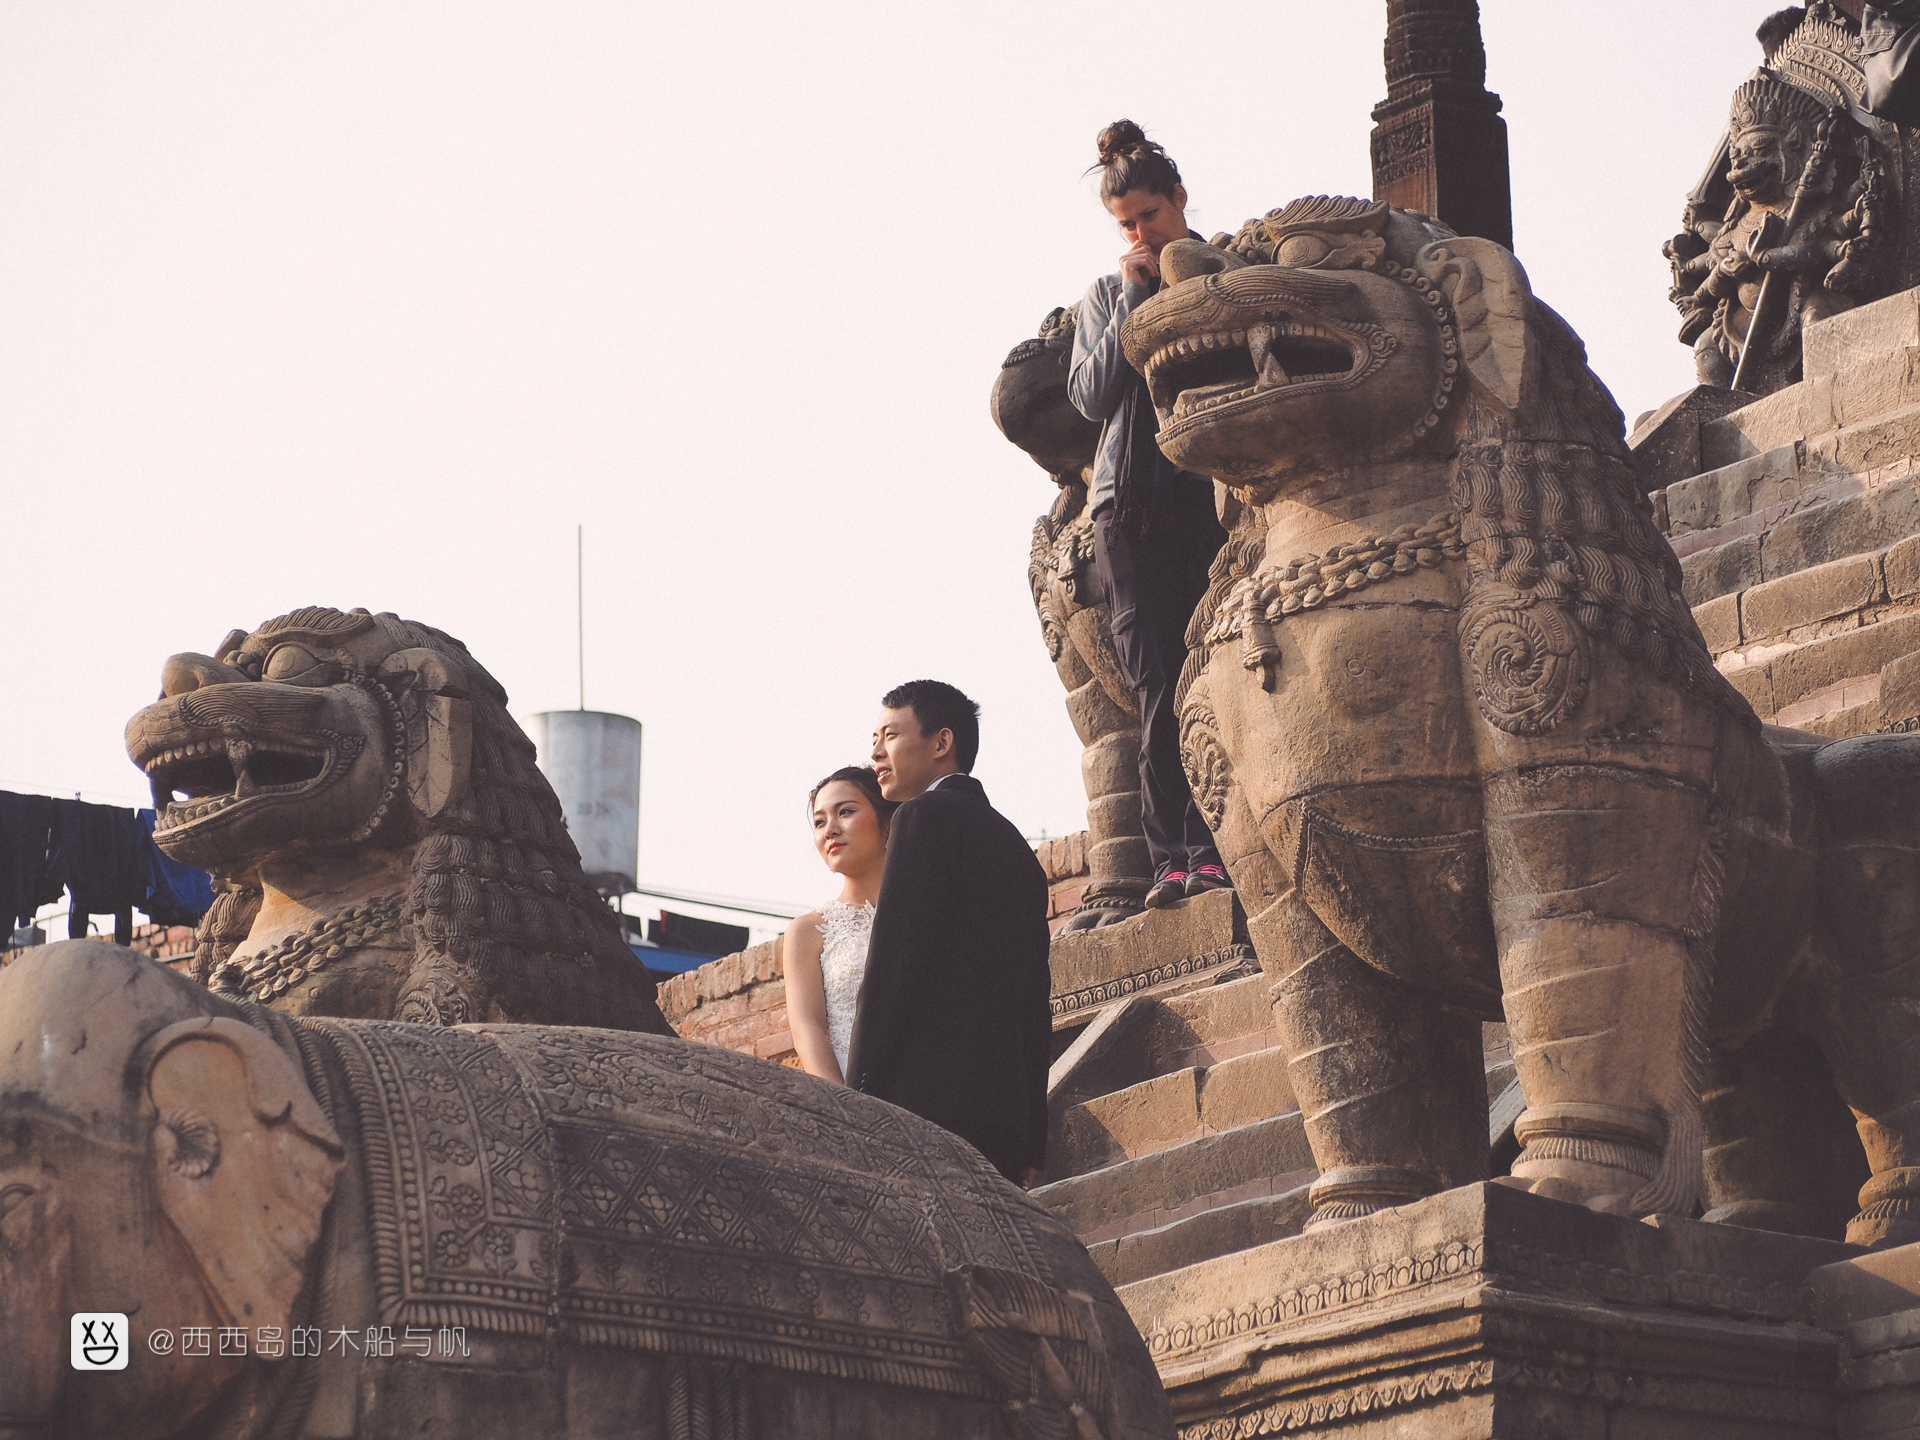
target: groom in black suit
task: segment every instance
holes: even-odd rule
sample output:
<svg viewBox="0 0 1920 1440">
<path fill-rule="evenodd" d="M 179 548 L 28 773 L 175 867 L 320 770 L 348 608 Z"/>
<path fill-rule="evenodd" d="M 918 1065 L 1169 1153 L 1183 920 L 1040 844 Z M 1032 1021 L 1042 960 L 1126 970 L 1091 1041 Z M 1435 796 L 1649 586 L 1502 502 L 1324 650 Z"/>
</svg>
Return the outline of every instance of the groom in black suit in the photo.
<svg viewBox="0 0 1920 1440">
<path fill-rule="evenodd" d="M 1051 1031 L 1046 879 L 1039 862 L 1019 831 L 992 807 L 970 772 L 979 746 L 978 707 L 954 686 L 922 679 L 898 687 L 885 697 L 871 755 L 884 796 L 903 803 L 891 821 L 885 870 L 850 1044 L 848 1078 L 853 1087 L 911 1110 L 969 1141 L 1011 1181 L 1028 1186 L 1044 1160 Z"/>
</svg>

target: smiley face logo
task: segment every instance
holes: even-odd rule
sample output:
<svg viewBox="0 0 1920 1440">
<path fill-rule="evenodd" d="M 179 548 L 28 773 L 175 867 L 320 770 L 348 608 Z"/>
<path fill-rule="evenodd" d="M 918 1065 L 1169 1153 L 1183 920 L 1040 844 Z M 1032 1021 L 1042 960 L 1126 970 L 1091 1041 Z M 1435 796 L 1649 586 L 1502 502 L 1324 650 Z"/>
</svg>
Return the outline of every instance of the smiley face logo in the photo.
<svg viewBox="0 0 1920 1440">
<path fill-rule="evenodd" d="M 73 1369 L 84 1371 L 109 1371 L 126 1369 L 128 1361 L 126 1338 L 128 1331 L 128 1318 L 125 1314 L 110 1312 L 78 1312 L 70 1318 L 70 1360 Z"/>
</svg>

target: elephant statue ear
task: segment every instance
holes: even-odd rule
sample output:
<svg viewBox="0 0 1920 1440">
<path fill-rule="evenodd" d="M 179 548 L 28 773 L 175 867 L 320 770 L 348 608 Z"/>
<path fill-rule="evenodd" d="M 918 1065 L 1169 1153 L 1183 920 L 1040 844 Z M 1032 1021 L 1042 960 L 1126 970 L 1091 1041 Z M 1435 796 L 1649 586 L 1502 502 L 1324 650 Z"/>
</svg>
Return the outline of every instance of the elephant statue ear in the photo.
<svg viewBox="0 0 1920 1440">
<path fill-rule="evenodd" d="M 431 820 L 465 796 L 470 778 L 472 735 L 471 710 L 463 667 L 437 652 L 423 647 L 399 651 L 384 660 L 379 673 L 398 699 L 406 726 L 408 793 L 410 803 L 423 819 Z"/>
<path fill-rule="evenodd" d="M 1428 244 L 1416 257 L 1416 269 L 1446 297 L 1455 314 L 1465 363 L 1473 380 L 1511 415 L 1519 409 L 1533 331 L 1530 322 L 1531 289 L 1523 267 L 1512 253 L 1491 240 L 1474 237 L 1456 237 Z"/>
<path fill-rule="evenodd" d="M 158 1114 L 150 1156 L 160 1208 L 192 1253 L 226 1323 L 247 1327 L 287 1325 L 343 1159 L 341 1140 L 311 1094 L 297 1065 L 267 1036 L 232 1018 L 200 1018 L 161 1031 L 148 1048 L 147 1089 Z"/>
</svg>

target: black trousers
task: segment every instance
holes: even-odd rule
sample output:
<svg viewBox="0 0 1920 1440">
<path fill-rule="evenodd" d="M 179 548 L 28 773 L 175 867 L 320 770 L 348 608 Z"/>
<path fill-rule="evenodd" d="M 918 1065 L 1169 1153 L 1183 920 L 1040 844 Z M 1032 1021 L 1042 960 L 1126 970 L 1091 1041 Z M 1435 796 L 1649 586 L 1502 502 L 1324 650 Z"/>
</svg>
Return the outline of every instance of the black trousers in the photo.
<svg viewBox="0 0 1920 1440">
<path fill-rule="evenodd" d="M 1206 588 L 1208 568 L 1226 537 L 1215 516 L 1212 486 L 1197 476 L 1163 481 L 1142 536 L 1123 531 L 1110 507 L 1103 506 L 1095 522 L 1096 560 L 1108 601 L 1117 660 L 1137 699 L 1142 727 L 1139 761 L 1143 828 L 1157 877 L 1220 861 L 1213 838 L 1193 798 L 1181 759 L 1180 726 L 1174 703 L 1175 688 L 1187 656 L 1185 629 Z"/>
</svg>

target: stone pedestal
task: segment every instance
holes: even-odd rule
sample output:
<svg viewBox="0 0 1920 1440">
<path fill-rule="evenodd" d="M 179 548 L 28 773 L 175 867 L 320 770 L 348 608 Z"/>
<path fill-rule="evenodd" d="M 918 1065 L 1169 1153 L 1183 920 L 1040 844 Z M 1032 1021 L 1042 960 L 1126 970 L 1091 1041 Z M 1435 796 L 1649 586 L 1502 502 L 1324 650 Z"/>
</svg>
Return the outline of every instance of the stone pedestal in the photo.
<svg viewBox="0 0 1920 1440">
<path fill-rule="evenodd" d="M 1920 1245 L 1907 1245 L 1823 1267 L 1810 1275 L 1813 1320 L 1840 1335 L 1838 1430 L 1842 1440 L 1916 1440 L 1920 1435 Z"/>
<path fill-rule="evenodd" d="M 1057 934 L 1050 948 L 1053 1023 L 1056 1031 L 1086 1024 L 1102 1009 L 1135 994 L 1167 995 L 1198 984 L 1210 984 L 1236 972 L 1255 973 L 1258 966 L 1235 893 L 1218 889 L 1164 909 L 1149 911 L 1114 926 Z"/>
<path fill-rule="evenodd" d="M 1618 1440 L 1622 1437 L 1834 1437 L 1839 1337 L 1812 1323 L 1809 1272 L 1859 1253 L 1841 1244 L 1684 1220 L 1634 1222 L 1489 1184 L 1465 1187 L 1414 1204 L 1145 1279 L 1118 1290 L 1147 1340 L 1166 1383 L 1183 1440 L 1287 1434 L 1432 1440 Z"/>
</svg>

